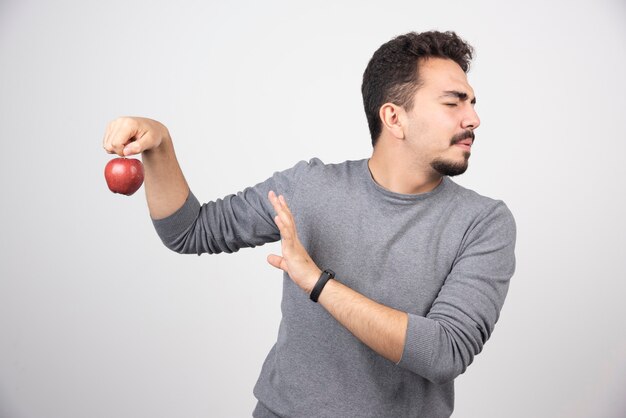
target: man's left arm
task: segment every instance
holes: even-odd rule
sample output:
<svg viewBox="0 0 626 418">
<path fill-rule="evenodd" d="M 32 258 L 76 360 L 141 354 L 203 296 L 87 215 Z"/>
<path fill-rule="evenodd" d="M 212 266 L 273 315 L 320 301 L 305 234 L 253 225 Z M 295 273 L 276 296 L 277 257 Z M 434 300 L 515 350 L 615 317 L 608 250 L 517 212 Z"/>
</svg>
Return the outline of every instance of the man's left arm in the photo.
<svg viewBox="0 0 626 418">
<path fill-rule="evenodd" d="M 498 318 L 514 268 L 515 225 L 512 216 L 502 202 L 473 227 L 464 240 L 462 254 L 458 259 L 427 316 L 423 317 L 406 313 L 375 302 L 335 280 L 329 280 L 317 300 L 335 319 L 361 341 L 383 357 L 432 381 L 442 383 L 452 380 L 466 369 L 489 337 Z M 320 276 L 321 271 L 308 254 L 298 239 L 293 217 L 284 199 L 270 192 L 269 198 L 277 214 L 275 220 L 281 234 L 282 256 L 270 255 L 267 262 L 288 273 L 292 280 L 309 295 Z"/>
</svg>

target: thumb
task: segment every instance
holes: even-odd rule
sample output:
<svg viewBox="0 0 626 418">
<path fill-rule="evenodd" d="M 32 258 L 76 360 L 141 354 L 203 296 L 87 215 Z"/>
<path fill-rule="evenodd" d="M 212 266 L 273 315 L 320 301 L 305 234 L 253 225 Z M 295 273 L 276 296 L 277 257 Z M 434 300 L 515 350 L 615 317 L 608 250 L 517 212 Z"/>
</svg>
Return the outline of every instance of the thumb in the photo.
<svg viewBox="0 0 626 418">
<path fill-rule="evenodd" d="M 133 154 L 138 154 L 142 152 L 142 148 L 141 144 L 137 141 L 133 141 L 129 143 L 124 147 L 123 152 L 124 156 L 135 155 Z"/>
<path fill-rule="evenodd" d="M 283 257 L 277 255 L 271 254 L 267 256 L 267 259 L 268 263 L 274 267 L 282 270 L 285 271 L 281 266 L 281 265 L 283 261 Z"/>
</svg>

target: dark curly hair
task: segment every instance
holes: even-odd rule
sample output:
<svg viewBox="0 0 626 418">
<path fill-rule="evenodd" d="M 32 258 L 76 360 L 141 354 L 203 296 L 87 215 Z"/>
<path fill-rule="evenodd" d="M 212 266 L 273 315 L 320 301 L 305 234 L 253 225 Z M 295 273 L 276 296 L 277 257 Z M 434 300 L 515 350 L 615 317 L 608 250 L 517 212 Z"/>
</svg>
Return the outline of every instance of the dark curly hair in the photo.
<svg viewBox="0 0 626 418">
<path fill-rule="evenodd" d="M 430 31 L 420 33 L 412 32 L 399 36 L 382 45 L 373 55 L 363 75 L 362 92 L 364 106 L 373 146 L 375 145 L 382 131 L 379 109 L 385 103 L 390 102 L 403 107 L 408 111 L 412 110 L 414 96 L 421 83 L 419 77 L 418 64 L 420 59 L 432 57 L 446 58 L 455 61 L 467 74 L 474 49 L 453 32 L 449 31 L 445 32 Z"/>
</svg>

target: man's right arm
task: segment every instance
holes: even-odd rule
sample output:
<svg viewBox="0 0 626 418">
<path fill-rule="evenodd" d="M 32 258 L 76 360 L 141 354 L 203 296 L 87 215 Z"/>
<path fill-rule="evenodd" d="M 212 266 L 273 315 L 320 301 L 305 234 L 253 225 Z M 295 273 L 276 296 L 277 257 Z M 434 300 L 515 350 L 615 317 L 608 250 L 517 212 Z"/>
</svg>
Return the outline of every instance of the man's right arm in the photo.
<svg viewBox="0 0 626 418">
<path fill-rule="evenodd" d="M 125 117 L 116 119 L 108 125 L 103 145 L 107 152 L 125 156 L 141 153 L 145 170 L 144 183 L 150 214 L 157 233 L 167 248 L 177 252 L 188 254 L 234 252 L 243 247 L 253 247 L 280 240 L 280 234 L 273 220 L 274 211 L 267 197 L 269 190 L 274 190 L 292 200 L 295 187 L 301 174 L 308 170 L 309 163 L 301 161 L 294 167 L 274 174 L 265 181 L 236 193 L 201 205 L 191 191 L 183 175 L 175 155 L 171 137 L 166 127 L 159 122 L 145 118 Z M 324 163 L 314 159 L 312 163 L 316 165 Z"/>
<path fill-rule="evenodd" d="M 167 217 L 183 206 L 189 194 L 189 188 L 176 158 L 171 137 L 166 127 L 161 123 L 151 119 L 135 117 L 119 117 L 108 124 L 103 143 L 104 149 L 109 153 L 124 157 L 141 153 L 145 171 L 144 184 L 147 202 L 152 219 L 161 219 Z"/>
</svg>

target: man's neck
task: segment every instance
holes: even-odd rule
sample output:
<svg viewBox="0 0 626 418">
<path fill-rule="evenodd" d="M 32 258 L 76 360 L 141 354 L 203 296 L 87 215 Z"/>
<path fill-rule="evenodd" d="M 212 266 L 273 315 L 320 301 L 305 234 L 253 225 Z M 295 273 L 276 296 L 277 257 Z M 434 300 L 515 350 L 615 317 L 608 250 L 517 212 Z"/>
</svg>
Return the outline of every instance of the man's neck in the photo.
<svg viewBox="0 0 626 418">
<path fill-rule="evenodd" d="M 376 147 L 368 163 L 369 170 L 375 182 L 384 188 L 395 193 L 406 194 L 419 194 L 431 191 L 437 187 L 441 182 L 443 177 L 431 168 L 420 168 L 416 166 L 414 162 L 410 162 L 400 156 L 395 155 L 387 150 L 387 153 L 382 147 Z"/>
</svg>

